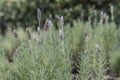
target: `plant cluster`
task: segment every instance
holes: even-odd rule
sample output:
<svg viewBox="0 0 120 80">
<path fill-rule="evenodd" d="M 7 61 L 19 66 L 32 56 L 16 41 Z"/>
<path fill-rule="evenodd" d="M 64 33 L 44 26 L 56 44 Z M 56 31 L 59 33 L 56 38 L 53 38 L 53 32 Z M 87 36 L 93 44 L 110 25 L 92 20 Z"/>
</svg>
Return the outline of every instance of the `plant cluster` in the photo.
<svg viewBox="0 0 120 80">
<path fill-rule="evenodd" d="M 42 25 L 40 24 L 41 20 L 41 13 L 40 9 L 37 9 L 37 17 L 39 24 L 36 31 L 30 28 L 24 30 L 20 28 L 19 28 L 12 31 L 10 27 L 4 37 L 0 36 L 0 62 L 1 60 L 0 67 L 0 79 L 3 80 L 74 80 L 72 79 L 79 80 L 105 80 L 105 75 L 110 75 L 111 72 L 116 74 L 114 75 L 119 76 L 120 76 L 119 61 L 119 57 L 120 45 L 119 40 L 120 42 L 120 29 L 116 29 L 115 24 L 113 23 L 108 23 L 107 20 L 104 24 L 102 21 L 103 17 L 101 20 L 93 29 L 89 22 L 83 23 L 84 22 L 79 19 L 78 21 L 73 21 L 73 25 L 72 29 L 69 24 L 64 25 L 64 18 L 63 16 L 55 15 L 56 19 L 58 23 L 58 30 L 56 30 L 51 18 L 47 18 L 44 25 L 43 24 L 44 28 L 42 30 L 41 27 Z"/>
</svg>

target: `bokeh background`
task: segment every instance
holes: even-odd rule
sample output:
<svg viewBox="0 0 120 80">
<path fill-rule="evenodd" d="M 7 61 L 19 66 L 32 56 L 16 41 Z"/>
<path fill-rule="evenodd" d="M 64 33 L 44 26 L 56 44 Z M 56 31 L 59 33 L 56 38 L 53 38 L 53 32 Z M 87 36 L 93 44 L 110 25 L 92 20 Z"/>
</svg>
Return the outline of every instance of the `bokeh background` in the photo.
<svg viewBox="0 0 120 80">
<path fill-rule="evenodd" d="M 120 24 L 120 9 L 119 11 L 120 5 L 120 1 L 118 0 L 0 0 L 0 28 L 2 28 L 2 31 L 6 29 L 8 26 L 13 28 L 18 27 L 34 27 L 36 28 L 38 24 L 37 23 L 37 8 L 40 8 L 42 12 L 42 19 L 41 24 L 44 24 L 45 19 L 51 15 L 53 19 L 55 17 L 53 16 L 57 14 L 59 15 L 63 15 L 65 19 L 65 23 L 71 23 L 71 27 L 72 25 L 73 20 L 75 20 L 79 18 L 83 18 L 84 21 L 87 21 L 89 16 L 91 16 L 91 18 L 95 17 L 93 16 L 95 9 L 97 12 L 98 19 L 99 17 L 100 11 L 106 12 L 109 16 L 111 15 L 110 12 L 110 6 L 113 5 L 114 7 L 114 20 L 117 25 Z M 56 23 L 54 19 L 53 20 L 54 24 Z"/>
</svg>

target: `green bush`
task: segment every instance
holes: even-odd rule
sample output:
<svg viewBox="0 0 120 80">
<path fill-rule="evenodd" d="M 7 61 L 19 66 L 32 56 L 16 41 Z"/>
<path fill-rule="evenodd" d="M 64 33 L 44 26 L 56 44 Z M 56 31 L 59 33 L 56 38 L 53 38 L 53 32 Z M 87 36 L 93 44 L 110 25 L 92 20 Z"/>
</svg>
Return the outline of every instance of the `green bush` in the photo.
<svg viewBox="0 0 120 80">
<path fill-rule="evenodd" d="M 46 18 L 48 18 L 51 13 L 53 18 L 55 14 L 64 15 L 65 15 L 65 22 L 72 22 L 73 19 L 78 17 L 79 15 L 78 11 L 79 12 L 81 12 L 82 8 L 81 9 L 81 5 L 75 5 L 76 3 L 76 1 L 68 0 L 63 0 L 65 1 L 60 0 L 56 0 L 52 1 L 48 0 L 47 1 L 39 0 L 34 1 L 24 0 L 19 0 L 21 1 L 16 0 L 12 1 L 2 0 L 0 2 L 1 6 L 0 4 L 0 18 L 1 16 L 0 20 L 1 24 L 5 23 L 5 24 L 10 26 L 13 27 L 18 27 L 16 26 L 22 27 L 26 27 L 36 25 L 36 26 L 38 25 L 37 22 L 37 8 L 40 8 L 42 12 L 42 19 L 41 24 L 44 24 L 44 20 L 45 22 Z M 74 15 L 70 16 L 72 15 L 70 14 L 76 14 Z M 54 23 L 56 23 L 55 21 L 54 19 Z"/>
</svg>

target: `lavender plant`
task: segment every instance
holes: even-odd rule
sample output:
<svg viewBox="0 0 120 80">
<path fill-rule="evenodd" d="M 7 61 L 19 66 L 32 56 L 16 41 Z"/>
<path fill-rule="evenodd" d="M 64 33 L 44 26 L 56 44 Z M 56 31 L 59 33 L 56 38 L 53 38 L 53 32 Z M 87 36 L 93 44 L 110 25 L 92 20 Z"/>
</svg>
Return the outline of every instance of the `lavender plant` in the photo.
<svg viewBox="0 0 120 80">
<path fill-rule="evenodd" d="M 118 56 L 119 58 L 119 38 L 120 38 L 119 34 L 120 30 L 116 30 L 115 27 L 114 23 L 109 23 L 107 14 L 103 13 L 103 17 L 100 21 L 100 25 L 96 25 L 93 30 L 89 23 L 91 21 L 84 23 L 79 20 L 77 21 L 73 21 L 73 28 L 70 28 L 70 24 L 68 24 L 64 25 L 64 18 L 65 17 L 56 15 L 56 17 L 58 21 L 59 31 L 58 30 L 54 30 L 54 24 L 52 24 L 52 18 L 48 18 L 45 23 L 44 25 L 44 29 L 42 30 L 40 26 L 41 14 L 41 12 L 39 8 L 38 11 L 38 19 L 39 25 L 37 28 L 37 33 L 35 30 L 27 29 L 27 31 L 22 30 L 24 29 L 19 28 L 13 31 L 10 28 L 5 38 L 0 37 L 0 79 L 3 80 L 73 80 L 73 78 L 77 80 L 104 80 L 106 71 L 108 67 L 106 67 L 106 64 L 108 64 L 107 60 L 107 56 L 109 56 L 109 65 L 110 63 L 112 67 L 114 67 L 113 63 L 117 61 L 113 59 Z M 13 60 L 12 62 L 9 62 L 6 57 L 5 54 L 9 54 L 9 58 Z M 107 24 L 103 24 L 103 18 L 106 19 Z M 15 53 L 12 52 L 15 47 L 16 49 Z M 114 58 L 112 57 L 116 55 Z"/>
</svg>

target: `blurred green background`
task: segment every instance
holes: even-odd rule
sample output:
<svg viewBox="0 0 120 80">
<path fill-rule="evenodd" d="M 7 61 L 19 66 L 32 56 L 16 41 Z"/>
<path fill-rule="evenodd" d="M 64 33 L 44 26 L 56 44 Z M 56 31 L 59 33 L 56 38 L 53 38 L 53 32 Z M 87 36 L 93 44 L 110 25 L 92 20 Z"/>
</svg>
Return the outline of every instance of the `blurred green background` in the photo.
<svg viewBox="0 0 120 80">
<path fill-rule="evenodd" d="M 6 32 L 4 30 L 8 27 L 13 27 L 11 28 L 20 27 L 26 28 L 24 27 L 30 27 L 32 26 L 36 28 L 38 26 L 37 17 L 37 8 L 40 8 L 42 12 L 42 18 L 41 25 L 43 25 L 46 18 L 48 18 L 51 13 L 53 18 L 53 22 L 54 24 L 56 23 L 54 19 L 54 15 L 58 14 L 59 15 L 63 15 L 65 19 L 65 23 L 70 22 L 72 27 L 72 23 L 74 19 L 83 18 L 84 21 L 88 20 L 88 16 L 90 15 L 92 16 L 94 12 L 94 10 L 97 10 L 98 12 L 103 11 L 107 13 L 108 15 L 112 15 L 110 13 L 110 5 L 112 4 L 114 7 L 114 17 L 116 24 L 119 24 L 120 22 L 119 20 L 120 16 L 120 9 L 119 11 L 120 5 L 120 1 L 118 0 L 0 0 L 0 26 L 2 29 L 2 33 Z"/>
</svg>

